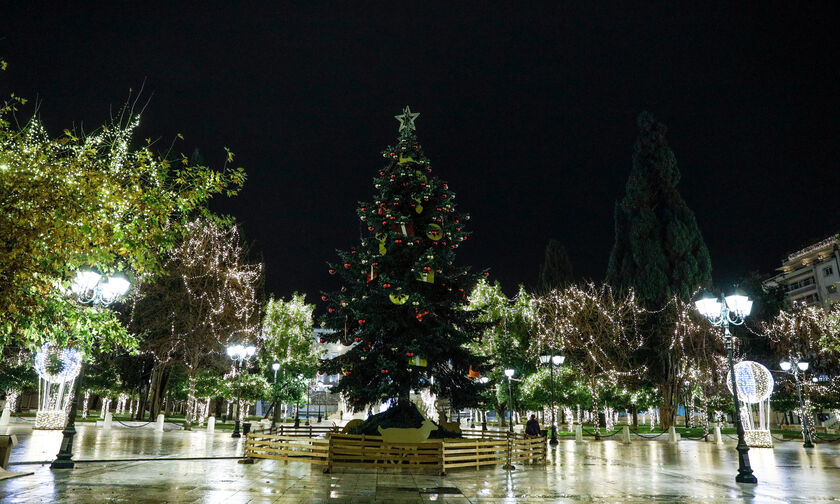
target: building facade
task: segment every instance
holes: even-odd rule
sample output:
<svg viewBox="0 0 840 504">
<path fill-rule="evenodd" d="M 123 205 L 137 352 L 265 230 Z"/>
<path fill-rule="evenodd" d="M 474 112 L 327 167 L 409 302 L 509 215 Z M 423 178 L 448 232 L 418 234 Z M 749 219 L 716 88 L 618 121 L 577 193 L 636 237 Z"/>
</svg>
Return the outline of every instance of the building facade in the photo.
<svg viewBox="0 0 840 504">
<path fill-rule="evenodd" d="M 767 287 L 774 287 L 779 286 L 785 289 L 787 299 L 792 302 L 804 303 L 808 305 L 820 305 L 827 307 L 836 302 L 840 301 L 840 237 L 835 235 L 808 246 L 789 255 L 780 268 L 777 268 L 778 273 L 763 283 Z"/>
</svg>

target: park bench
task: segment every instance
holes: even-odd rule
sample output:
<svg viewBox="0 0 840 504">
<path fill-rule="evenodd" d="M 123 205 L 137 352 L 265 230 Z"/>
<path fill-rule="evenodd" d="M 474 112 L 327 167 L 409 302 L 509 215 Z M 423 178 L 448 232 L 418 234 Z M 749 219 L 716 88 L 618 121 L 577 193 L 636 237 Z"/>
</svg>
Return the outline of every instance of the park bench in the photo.
<svg viewBox="0 0 840 504">
<path fill-rule="evenodd" d="M 16 436 L 12 435 L 0 435 L 0 469 L 7 470 L 10 457 L 13 446 L 17 444 L 17 440 Z"/>
</svg>

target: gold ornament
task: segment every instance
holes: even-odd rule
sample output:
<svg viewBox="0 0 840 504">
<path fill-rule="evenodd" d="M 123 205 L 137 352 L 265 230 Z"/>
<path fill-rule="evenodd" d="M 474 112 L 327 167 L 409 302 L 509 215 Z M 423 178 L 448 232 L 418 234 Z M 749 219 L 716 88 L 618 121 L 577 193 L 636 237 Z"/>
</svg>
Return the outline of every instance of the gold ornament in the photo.
<svg viewBox="0 0 840 504">
<path fill-rule="evenodd" d="M 440 240 L 443 236 L 442 229 L 439 225 L 433 223 L 428 225 L 426 234 L 428 238 L 434 241 Z"/>
</svg>

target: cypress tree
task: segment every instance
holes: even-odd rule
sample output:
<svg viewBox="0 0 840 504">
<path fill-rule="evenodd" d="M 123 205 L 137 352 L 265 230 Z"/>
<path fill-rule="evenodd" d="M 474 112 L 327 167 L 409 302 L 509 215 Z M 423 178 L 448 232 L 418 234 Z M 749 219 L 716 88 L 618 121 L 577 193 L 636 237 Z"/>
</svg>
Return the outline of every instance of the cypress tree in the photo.
<svg viewBox="0 0 840 504">
<path fill-rule="evenodd" d="M 546 248 L 544 261 L 540 268 L 537 288 L 538 292 L 544 293 L 554 289 L 559 289 L 565 287 L 573 282 L 573 272 L 571 262 L 566 249 L 557 240 L 550 240 Z"/>
<path fill-rule="evenodd" d="M 626 185 L 626 195 L 615 206 L 615 244 L 610 257 L 606 282 L 618 288 L 633 288 L 646 308 L 658 312 L 675 294 L 687 303 L 697 288 L 711 283 L 711 258 L 693 214 L 677 190 L 680 175 L 675 156 L 665 139 L 666 127 L 646 111 L 638 116 L 639 135 L 634 147 L 632 170 Z M 672 403 L 676 387 L 675 378 L 678 364 L 670 361 L 661 331 L 666 330 L 654 314 L 649 320 L 648 339 L 641 357 L 648 370 L 648 378 L 653 383 L 658 383 L 663 396 L 662 414 L 663 426 L 669 426 L 674 414 Z"/>
</svg>

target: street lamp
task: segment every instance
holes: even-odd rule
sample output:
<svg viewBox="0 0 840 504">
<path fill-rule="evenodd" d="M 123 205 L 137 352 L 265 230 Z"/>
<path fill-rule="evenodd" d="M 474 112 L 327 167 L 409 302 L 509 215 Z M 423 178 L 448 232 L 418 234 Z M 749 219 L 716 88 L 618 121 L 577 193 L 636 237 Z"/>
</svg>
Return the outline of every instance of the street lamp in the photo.
<svg viewBox="0 0 840 504">
<path fill-rule="evenodd" d="M 486 409 L 482 409 L 482 431 L 487 431 L 487 413 Z M 489 378 L 485 376 L 484 376 L 480 378 L 480 383 L 485 384 L 489 382 Z"/>
<path fill-rule="evenodd" d="M 276 382 L 277 372 L 280 368 L 280 364 L 277 360 L 272 364 L 272 368 L 274 372 L 273 387 L 275 389 L 274 392 L 276 395 Z M 273 404 L 274 410 L 272 418 L 272 423 L 271 428 L 273 431 L 276 427 L 276 421 L 278 414 L 276 397 Z"/>
<path fill-rule="evenodd" d="M 781 361 L 780 366 L 783 371 L 788 372 L 792 369 L 796 384 L 800 408 L 802 432 L 804 441 L 803 446 L 806 448 L 813 448 L 813 444 L 810 435 L 808 423 L 808 416 L 804 406 L 801 391 L 801 385 L 799 377 L 799 371 L 806 372 L 810 363 L 791 358 L 791 361 Z"/>
<path fill-rule="evenodd" d="M 106 307 L 128 292 L 131 283 L 122 275 L 118 274 L 110 277 L 104 283 L 100 274 L 91 270 L 82 270 L 77 272 L 70 290 L 75 295 L 78 302 L 85 304 L 90 304 L 97 307 Z M 79 403 L 81 399 L 80 393 L 82 385 L 84 366 L 82 360 L 80 367 L 68 420 L 62 434 L 62 441 L 56 458 L 51 464 L 51 469 L 71 469 L 75 465 L 72 459 L 72 446 L 74 437 L 76 433 L 75 426 L 75 420 Z"/>
<path fill-rule="evenodd" d="M 539 359 L 541 364 L 549 366 L 551 375 L 551 391 L 552 409 L 551 407 L 552 414 L 551 419 L 552 431 L 550 443 L 552 445 L 558 445 L 558 440 L 556 434 L 556 422 L 555 413 L 556 403 L 554 377 L 554 368 L 562 364 L 566 357 L 562 355 L 540 355 Z"/>
<path fill-rule="evenodd" d="M 749 314 L 753 303 L 747 296 L 738 293 L 725 297 L 721 296 L 720 300 L 708 295 L 699 300 L 695 301 L 696 309 L 715 326 L 720 326 L 724 327 L 725 343 L 727 348 L 735 413 L 735 420 L 738 439 L 737 447 L 739 466 L 735 482 L 756 484 L 757 480 L 751 468 L 748 453 L 749 449 L 744 438 L 744 430 L 741 422 L 737 383 L 733 359 L 733 338 L 728 325 L 742 325 Z"/>
<path fill-rule="evenodd" d="M 510 407 L 510 413 L 509 432 L 513 433 L 513 401 L 511 383 L 512 378 L 516 370 L 508 368 L 504 372 L 508 380 L 509 395 Z"/>
<path fill-rule="evenodd" d="M 237 400 L 235 406 L 235 426 L 232 434 L 232 438 L 237 438 L 241 437 L 239 428 L 241 412 L 240 408 L 241 398 L 241 367 L 243 362 L 251 357 L 255 354 L 256 348 L 251 345 L 245 346 L 239 344 L 227 346 L 227 353 L 230 358 L 237 363 L 237 377 L 238 381 L 237 390 Z"/>
</svg>

